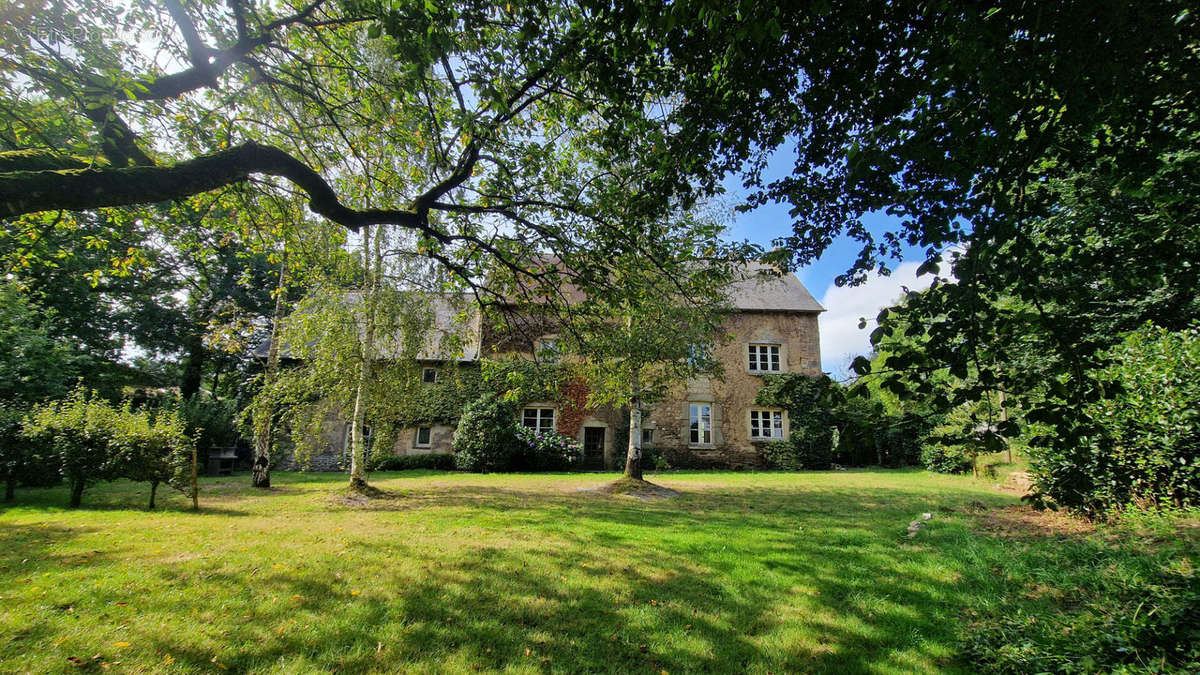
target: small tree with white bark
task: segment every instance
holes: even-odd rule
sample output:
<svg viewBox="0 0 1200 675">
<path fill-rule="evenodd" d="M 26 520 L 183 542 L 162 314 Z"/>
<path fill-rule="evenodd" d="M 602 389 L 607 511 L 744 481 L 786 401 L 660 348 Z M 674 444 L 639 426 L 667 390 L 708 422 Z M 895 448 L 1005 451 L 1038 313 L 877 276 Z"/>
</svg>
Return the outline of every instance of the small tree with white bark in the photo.
<svg viewBox="0 0 1200 675">
<path fill-rule="evenodd" d="M 611 405 L 628 409 L 631 419 L 624 477 L 642 480 L 642 421 L 647 409 L 675 387 L 695 376 L 719 374 L 721 365 L 714 355 L 714 346 L 724 338 L 719 332 L 729 310 L 728 287 L 742 268 L 738 262 L 749 252 L 742 247 L 732 247 L 720 242 L 721 225 L 687 217 L 679 223 L 647 227 L 646 238 L 602 252 L 612 282 L 582 289 L 587 293 L 573 309 L 572 320 L 565 337 L 567 350 L 580 356 L 578 369 L 590 387 L 589 406 Z"/>
</svg>

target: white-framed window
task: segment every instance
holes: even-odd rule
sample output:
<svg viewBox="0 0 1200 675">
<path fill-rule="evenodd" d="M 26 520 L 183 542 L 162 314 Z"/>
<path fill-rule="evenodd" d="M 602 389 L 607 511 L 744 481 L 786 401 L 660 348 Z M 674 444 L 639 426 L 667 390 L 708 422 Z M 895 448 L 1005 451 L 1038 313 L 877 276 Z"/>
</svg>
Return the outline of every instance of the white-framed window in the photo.
<svg viewBox="0 0 1200 675">
<path fill-rule="evenodd" d="M 689 403 L 689 443 L 695 445 L 706 445 L 712 443 L 712 403 Z"/>
<path fill-rule="evenodd" d="M 438 372 L 436 368 L 428 367 L 422 369 L 422 383 L 436 383 L 438 378 Z"/>
<path fill-rule="evenodd" d="M 641 442 L 643 446 L 648 446 L 652 445 L 653 441 L 653 429 L 647 429 L 643 428 L 641 431 Z"/>
<path fill-rule="evenodd" d="M 414 442 L 414 447 L 421 448 L 427 448 L 431 446 L 431 427 L 417 427 Z"/>
<path fill-rule="evenodd" d="M 780 344 L 750 344 L 748 350 L 748 367 L 751 372 L 781 372 Z"/>
<path fill-rule="evenodd" d="M 750 410 L 750 438 L 756 440 L 783 439 L 783 415 L 781 411 L 767 410 Z"/>
<path fill-rule="evenodd" d="M 523 409 L 522 414 L 522 425 L 540 432 L 547 432 L 555 430 L 555 411 L 553 408 L 537 407 L 528 407 Z"/>
</svg>

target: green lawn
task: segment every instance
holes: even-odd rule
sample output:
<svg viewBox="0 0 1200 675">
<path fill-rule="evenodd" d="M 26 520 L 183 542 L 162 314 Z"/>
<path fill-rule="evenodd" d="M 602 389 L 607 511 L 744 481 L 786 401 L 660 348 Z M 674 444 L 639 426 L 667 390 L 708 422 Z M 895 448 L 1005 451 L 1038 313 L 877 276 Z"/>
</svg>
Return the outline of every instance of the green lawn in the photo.
<svg viewBox="0 0 1200 675">
<path fill-rule="evenodd" d="M 647 477 L 684 493 L 677 499 L 650 502 L 583 491 L 612 478 L 604 475 L 469 475 L 416 472 L 374 475 L 371 481 L 394 497 L 362 503 L 346 502 L 341 474 L 275 474 L 273 491 L 253 491 L 246 476 L 204 480 L 199 514 L 174 492 L 157 512 L 144 511 L 145 485 L 100 485 L 86 493 L 83 510 L 65 510 L 65 489 L 22 490 L 0 519 L 0 672 L 61 671 L 73 662 L 125 672 L 316 672 L 452 672 L 474 670 L 517 672 L 898 672 L 971 670 L 971 664 L 958 656 L 962 623 L 1036 589 L 1073 583 L 1063 562 L 1085 560 L 1106 548 L 1103 537 L 1031 531 L 1009 539 L 976 532 L 984 520 L 1019 503 L 987 482 L 911 471 L 855 471 L 816 473 L 670 473 Z M 907 524 L 924 511 L 935 516 L 914 540 L 906 539 Z M 1033 593 L 1028 603 L 1053 602 L 1057 596 Z"/>
</svg>

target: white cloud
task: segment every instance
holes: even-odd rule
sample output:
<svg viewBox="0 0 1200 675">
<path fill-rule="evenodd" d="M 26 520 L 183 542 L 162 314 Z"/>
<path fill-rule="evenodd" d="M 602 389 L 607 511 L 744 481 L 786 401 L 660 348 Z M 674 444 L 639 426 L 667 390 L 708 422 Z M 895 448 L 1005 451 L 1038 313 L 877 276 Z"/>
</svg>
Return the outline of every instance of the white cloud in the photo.
<svg viewBox="0 0 1200 675">
<path fill-rule="evenodd" d="M 926 289 L 934 278 L 930 273 L 916 278 L 919 263 L 908 262 L 900 264 L 889 276 L 872 275 L 865 284 L 854 287 L 838 287 L 830 283 L 820 301 L 827 311 L 820 316 L 821 357 L 823 369 L 836 379 L 843 379 L 849 375 L 849 364 L 855 356 L 870 353 L 869 333 L 876 327 L 875 317 L 881 308 L 893 305 L 902 297 L 904 287 L 915 289 Z M 867 326 L 863 329 L 858 328 L 860 318 L 867 318 Z"/>
</svg>

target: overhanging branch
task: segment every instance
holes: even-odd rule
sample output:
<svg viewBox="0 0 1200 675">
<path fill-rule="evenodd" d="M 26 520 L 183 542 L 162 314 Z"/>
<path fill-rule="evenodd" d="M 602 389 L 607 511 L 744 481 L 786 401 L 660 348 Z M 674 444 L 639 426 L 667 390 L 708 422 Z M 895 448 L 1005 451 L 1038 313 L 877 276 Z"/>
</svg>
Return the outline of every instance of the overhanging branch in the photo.
<svg viewBox="0 0 1200 675">
<path fill-rule="evenodd" d="M 273 175 L 289 180 L 309 195 L 309 207 L 314 212 L 355 231 L 364 225 L 391 224 L 414 228 L 439 240 L 449 241 L 446 235 L 430 227 L 425 219 L 411 211 L 388 209 L 354 210 L 343 205 L 324 179 L 308 166 L 278 148 L 250 142 L 233 148 L 168 166 L 144 166 L 120 168 L 83 168 L 52 171 L 37 170 L 0 173 L 0 217 L 6 218 L 49 210 L 83 210 L 160 202 L 184 198 L 247 180 L 253 174 Z"/>
</svg>

